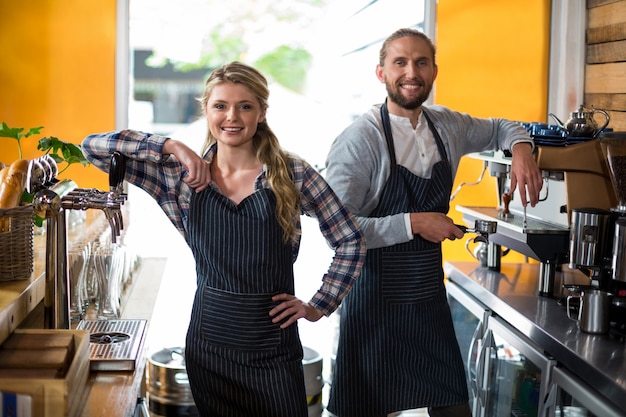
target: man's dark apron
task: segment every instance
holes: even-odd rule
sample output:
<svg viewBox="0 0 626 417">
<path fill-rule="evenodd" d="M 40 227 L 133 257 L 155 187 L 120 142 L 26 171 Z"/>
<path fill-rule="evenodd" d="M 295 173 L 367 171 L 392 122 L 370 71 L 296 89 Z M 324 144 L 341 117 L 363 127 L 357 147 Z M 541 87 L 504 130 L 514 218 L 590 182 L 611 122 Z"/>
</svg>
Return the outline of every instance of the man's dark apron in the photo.
<svg viewBox="0 0 626 417">
<path fill-rule="evenodd" d="M 469 401 L 462 360 L 454 331 L 443 280 L 441 245 L 415 235 L 412 241 L 392 246 L 368 250 L 365 265 L 360 277 L 342 304 L 339 341 L 328 409 L 339 417 L 359 417 L 378 416 L 397 411 L 434 406 L 458 405 Z M 424 110 L 424 115 L 435 138 L 441 159 L 433 168 L 431 179 L 421 178 L 396 163 L 395 153 L 386 102 L 380 110 L 391 162 L 391 171 L 378 206 L 368 217 L 378 217 L 407 212 L 436 212 L 447 213 L 453 180 L 443 141 Z"/>
<path fill-rule="evenodd" d="M 275 209 L 276 203 L 273 192 L 266 189 L 255 192 L 237 205 L 213 189 L 208 189 L 192 196 L 187 230 L 189 243 L 195 258 L 198 284 L 186 341 L 186 367 L 194 400 L 202 416 L 229 416 L 304 417 L 308 416 L 302 362 L 303 353 L 296 324 L 284 330 L 272 322 L 268 312 L 277 304 L 270 298 L 277 293 L 294 293 L 292 247 L 283 241 L 283 232 L 276 219 Z"/>
</svg>

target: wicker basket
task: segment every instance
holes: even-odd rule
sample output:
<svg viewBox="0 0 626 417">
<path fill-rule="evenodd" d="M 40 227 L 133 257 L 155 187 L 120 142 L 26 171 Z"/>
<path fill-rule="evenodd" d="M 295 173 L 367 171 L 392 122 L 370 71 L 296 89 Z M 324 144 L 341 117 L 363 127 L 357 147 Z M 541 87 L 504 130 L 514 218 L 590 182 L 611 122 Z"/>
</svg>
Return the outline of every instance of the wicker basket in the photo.
<svg viewBox="0 0 626 417">
<path fill-rule="evenodd" d="M 33 271 L 33 248 L 34 244 L 33 239 L 33 223 L 34 213 L 32 204 L 8 209 L 0 209 L 0 282 L 5 281 L 21 280 L 30 278 Z"/>
</svg>

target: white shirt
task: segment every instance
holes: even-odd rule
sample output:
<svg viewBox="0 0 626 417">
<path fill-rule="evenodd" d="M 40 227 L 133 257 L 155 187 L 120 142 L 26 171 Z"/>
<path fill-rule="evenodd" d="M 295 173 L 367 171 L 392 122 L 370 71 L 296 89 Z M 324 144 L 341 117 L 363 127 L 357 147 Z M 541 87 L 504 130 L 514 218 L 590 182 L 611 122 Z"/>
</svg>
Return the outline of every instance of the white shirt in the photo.
<svg viewBox="0 0 626 417">
<path fill-rule="evenodd" d="M 396 156 L 396 160 L 398 164 L 407 168 L 414 174 L 423 178 L 430 178 L 434 164 L 440 161 L 441 159 L 434 136 L 428 125 L 423 112 L 421 112 L 415 129 L 414 130 L 408 118 L 389 114 L 390 120 L 394 120 L 391 126 Z"/>
<path fill-rule="evenodd" d="M 441 160 L 437 145 L 433 134 L 428 125 L 423 112 L 420 112 L 417 125 L 414 130 L 409 118 L 389 114 L 392 127 L 391 127 L 396 157 L 396 161 L 399 165 L 403 166 L 416 175 L 423 178 L 430 178 L 434 164 Z M 404 219 L 406 228 L 407 236 L 409 240 L 413 239 L 412 227 L 410 220 L 410 213 L 405 213 Z"/>
</svg>

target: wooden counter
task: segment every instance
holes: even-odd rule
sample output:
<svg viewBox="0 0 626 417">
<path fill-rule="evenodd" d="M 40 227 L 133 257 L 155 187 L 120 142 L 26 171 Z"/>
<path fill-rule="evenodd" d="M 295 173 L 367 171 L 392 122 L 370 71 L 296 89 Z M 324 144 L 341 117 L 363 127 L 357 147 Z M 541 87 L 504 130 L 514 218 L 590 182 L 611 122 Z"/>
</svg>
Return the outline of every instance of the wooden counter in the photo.
<svg viewBox="0 0 626 417">
<path fill-rule="evenodd" d="M 4 342 L 8 337 L 26 318 L 37 306 L 43 300 L 45 289 L 45 237 L 41 236 L 35 236 L 34 243 L 34 271 L 29 279 L 23 280 L 0 282 L 0 344 Z"/>
<path fill-rule="evenodd" d="M 144 333 L 144 342 L 137 360 L 135 371 L 109 371 L 91 372 L 83 396 L 84 409 L 78 414 L 83 417 L 133 417 L 138 398 L 143 397 L 145 390 L 143 382 L 148 349 L 146 341 L 149 328 L 149 323 Z M 0 282 L 0 345 L 16 328 L 43 328 L 43 301 L 45 290 L 45 264 L 46 242 L 45 236 L 36 235 L 34 239 L 34 270 L 32 276 L 26 280 Z M 149 319 L 152 313 L 161 278 L 155 280 L 154 271 L 149 272 L 150 287 L 155 291 L 138 290 L 136 295 L 140 300 L 139 304 L 133 302 L 133 289 L 141 279 L 141 273 L 146 262 L 141 261 L 132 283 L 123 296 L 127 304 L 135 304 L 130 309 L 133 317 L 124 317 L 124 308 L 122 312 L 122 318 L 132 318 Z M 84 238 L 86 233 L 97 233 L 99 229 L 109 226 L 97 217 L 102 213 L 92 209 L 88 218 L 84 224 L 74 228 L 68 232 L 68 249 L 73 242 Z M 154 294 L 147 297 L 145 292 Z M 138 310 L 137 304 L 141 305 Z"/>
</svg>

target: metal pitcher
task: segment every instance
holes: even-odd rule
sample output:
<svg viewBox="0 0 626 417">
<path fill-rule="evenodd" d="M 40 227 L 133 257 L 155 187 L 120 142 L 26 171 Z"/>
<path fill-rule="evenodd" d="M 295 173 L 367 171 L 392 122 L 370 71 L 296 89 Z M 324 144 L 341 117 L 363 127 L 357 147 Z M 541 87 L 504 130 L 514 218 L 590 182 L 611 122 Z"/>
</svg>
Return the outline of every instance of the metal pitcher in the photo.
<svg viewBox="0 0 626 417">
<path fill-rule="evenodd" d="M 548 115 L 553 118 L 559 127 L 567 132 L 568 136 L 575 137 L 585 137 L 596 138 L 598 134 L 606 128 L 610 121 L 610 117 L 606 111 L 598 109 L 593 109 L 589 110 L 585 109 L 583 105 L 580 105 L 578 110 L 570 114 L 570 117 L 565 124 L 552 113 Z M 600 129 L 594 117 L 596 113 L 602 114 L 605 118 L 605 122 Z"/>
</svg>

